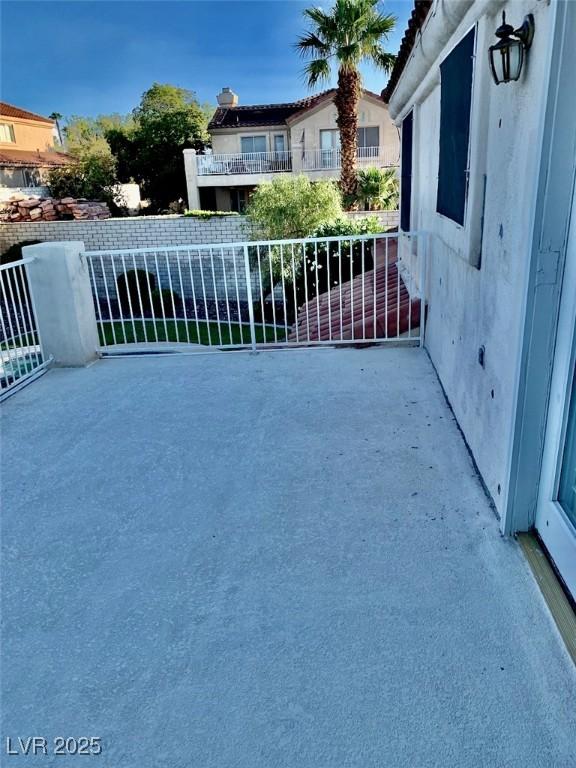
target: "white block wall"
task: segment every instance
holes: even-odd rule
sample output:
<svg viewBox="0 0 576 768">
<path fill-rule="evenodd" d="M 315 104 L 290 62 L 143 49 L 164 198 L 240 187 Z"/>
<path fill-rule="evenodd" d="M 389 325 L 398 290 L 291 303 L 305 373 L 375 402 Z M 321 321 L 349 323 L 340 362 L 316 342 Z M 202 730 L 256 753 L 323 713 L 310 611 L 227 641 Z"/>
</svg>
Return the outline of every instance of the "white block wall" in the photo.
<svg viewBox="0 0 576 768">
<path fill-rule="evenodd" d="M 123 249 L 210 243 L 242 242 L 253 238 L 246 217 L 233 215 L 208 219 L 200 219 L 175 215 L 171 216 L 155 216 L 88 221 L 27 222 L 0 224 L 0 254 L 12 245 L 29 241 L 83 241 L 87 250 Z M 347 215 L 353 218 L 377 216 L 381 222 L 384 230 L 398 226 L 398 211 L 379 212 L 356 212 Z"/>
<path fill-rule="evenodd" d="M 7 223 L 0 225 L 0 253 L 12 245 L 26 241 L 63 241 L 68 240 L 83 241 L 87 250 L 123 249 L 194 244 L 236 242 L 250 239 L 250 231 L 245 217 L 235 216 L 215 217 L 207 220 L 175 215 L 175 216 L 146 216 L 134 218 L 117 218 L 105 220 Z"/>
</svg>

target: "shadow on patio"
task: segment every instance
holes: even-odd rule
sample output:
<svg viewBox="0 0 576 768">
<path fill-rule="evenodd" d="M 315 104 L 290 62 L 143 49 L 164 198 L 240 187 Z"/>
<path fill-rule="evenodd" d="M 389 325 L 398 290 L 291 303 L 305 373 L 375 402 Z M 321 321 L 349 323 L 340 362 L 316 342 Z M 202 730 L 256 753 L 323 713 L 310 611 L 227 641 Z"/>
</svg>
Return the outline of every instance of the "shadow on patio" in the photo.
<svg viewBox="0 0 576 768">
<path fill-rule="evenodd" d="M 566 768 L 574 765 L 576 714 L 571 696 L 576 682 L 572 667 L 516 542 L 503 539 L 427 356 L 417 348 L 374 348 L 157 357 L 104 360 L 87 369 L 53 370 L 4 404 L 3 435 L 4 652 L 11 662 L 4 670 L 4 735 L 102 736 L 101 767 L 292 768 L 499 766 Z M 21 759 L 23 766 L 52 764 L 41 757 Z"/>
</svg>

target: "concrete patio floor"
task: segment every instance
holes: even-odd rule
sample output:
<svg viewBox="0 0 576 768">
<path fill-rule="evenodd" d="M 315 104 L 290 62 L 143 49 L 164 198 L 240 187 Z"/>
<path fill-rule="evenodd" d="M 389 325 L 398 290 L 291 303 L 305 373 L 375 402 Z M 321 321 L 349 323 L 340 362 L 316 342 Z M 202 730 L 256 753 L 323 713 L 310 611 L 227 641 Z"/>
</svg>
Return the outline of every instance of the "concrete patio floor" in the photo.
<svg viewBox="0 0 576 768">
<path fill-rule="evenodd" d="M 104 360 L 85 370 L 53 370 L 4 403 L 2 425 L 3 737 L 101 736 L 104 752 L 95 758 L 43 756 L 0 759 L 2 765 L 90 765 L 114 768 L 446 768 L 453 766 L 572 768 L 576 765 L 576 675 L 516 542 L 503 538 L 426 354 L 422 350 L 373 348 L 159 357 Z"/>
</svg>

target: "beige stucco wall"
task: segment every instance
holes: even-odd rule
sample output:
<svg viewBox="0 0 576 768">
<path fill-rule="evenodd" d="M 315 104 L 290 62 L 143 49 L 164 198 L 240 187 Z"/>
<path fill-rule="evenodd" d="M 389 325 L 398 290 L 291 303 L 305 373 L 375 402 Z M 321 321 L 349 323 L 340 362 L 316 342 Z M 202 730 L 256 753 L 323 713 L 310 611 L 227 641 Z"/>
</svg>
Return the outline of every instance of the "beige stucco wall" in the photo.
<svg viewBox="0 0 576 768">
<path fill-rule="evenodd" d="M 0 142 L 0 148 L 5 149 L 13 149 L 31 151 L 45 151 L 54 147 L 54 141 L 53 128 L 52 124 L 43 123 L 0 115 L 0 123 L 8 124 L 13 126 L 15 142 Z"/>
<path fill-rule="evenodd" d="M 241 153 L 241 136 L 266 136 L 267 151 L 274 151 L 274 135 L 280 134 L 286 136 L 286 148 L 295 151 L 320 149 L 320 131 L 326 129 L 337 129 L 336 118 L 336 109 L 333 102 L 329 102 L 303 114 L 300 118 L 291 120 L 288 130 L 285 126 L 231 130 L 219 131 L 212 131 L 212 150 L 214 154 L 230 154 Z M 383 154 L 396 162 L 399 158 L 399 137 L 398 130 L 389 116 L 387 104 L 374 98 L 363 96 L 360 101 L 358 112 L 358 127 L 379 127 L 380 147 L 384 150 Z"/>
<path fill-rule="evenodd" d="M 292 151 L 320 149 L 320 131 L 327 129 L 337 129 L 336 119 L 337 115 L 336 108 L 333 102 L 329 103 L 307 112 L 298 119 L 290 121 L 291 147 Z M 394 153 L 395 157 L 399 157 L 399 137 L 398 130 L 389 116 L 387 105 L 383 102 L 363 96 L 360 101 L 358 112 L 358 127 L 379 127 L 379 138 L 381 147 Z M 304 137 L 304 145 L 301 143 Z"/>
<path fill-rule="evenodd" d="M 266 141 L 267 151 L 274 151 L 274 135 L 283 135 L 285 139 L 285 145 L 286 149 L 290 148 L 289 143 L 288 132 L 285 126 L 278 126 L 277 128 L 271 127 L 261 128 L 257 127 L 249 129 L 244 128 L 237 131 L 215 132 L 212 133 L 212 149 L 214 154 L 235 154 L 241 152 L 241 136 L 266 136 Z"/>
</svg>

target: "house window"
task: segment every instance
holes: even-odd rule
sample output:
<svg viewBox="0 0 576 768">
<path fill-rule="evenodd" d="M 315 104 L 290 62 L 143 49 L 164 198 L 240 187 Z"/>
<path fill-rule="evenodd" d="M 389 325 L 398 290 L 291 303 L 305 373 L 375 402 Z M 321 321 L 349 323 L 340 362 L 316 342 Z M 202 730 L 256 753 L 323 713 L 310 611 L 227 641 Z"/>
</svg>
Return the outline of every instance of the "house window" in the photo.
<svg viewBox="0 0 576 768">
<path fill-rule="evenodd" d="M 338 129 L 328 129 L 324 130 L 320 130 L 321 168 L 338 168 L 340 164 L 340 134 Z"/>
<path fill-rule="evenodd" d="M 285 135 L 274 135 L 274 152 L 285 152 Z"/>
<path fill-rule="evenodd" d="M 472 29 L 440 64 L 441 80 L 440 130 L 439 165 L 437 200 L 437 212 L 463 226 L 464 220 L 468 177 L 468 161 L 474 49 L 476 30 Z"/>
<path fill-rule="evenodd" d="M 0 123 L 0 142 L 7 143 L 15 143 L 14 129 L 12 124 Z"/>
<path fill-rule="evenodd" d="M 40 186 L 42 182 L 41 178 L 41 174 L 39 170 L 34 168 L 23 168 L 22 171 L 24 186 L 27 187 L 35 187 Z"/>
<path fill-rule="evenodd" d="M 400 211 L 400 226 L 402 231 L 407 232 L 411 230 L 411 199 L 412 165 L 413 127 L 413 114 L 411 111 L 404 119 L 402 123 L 401 144 L 401 188 Z"/>
<path fill-rule="evenodd" d="M 267 151 L 266 142 L 266 136 L 262 135 L 258 136 L 245 136 L 241 137 L 241 154 L 258 153 L 262 153 Z"/>
<path fill-rule="evenodd" d="M 357 144 L 358 148 L 379 147 L 379 126 L 374 127 L 360 127 L 357 131 Z"/>
</svg>

